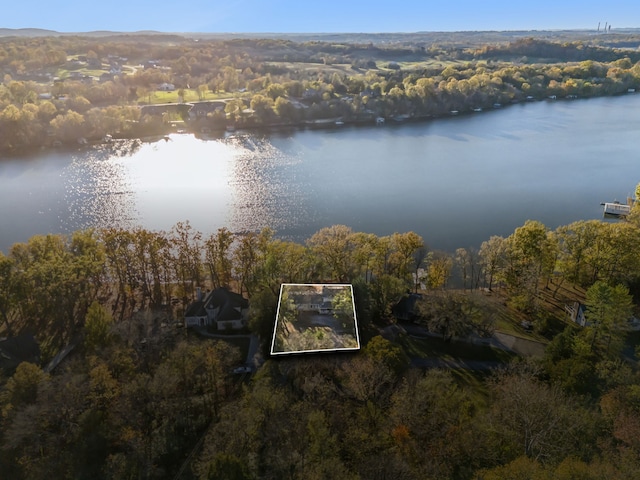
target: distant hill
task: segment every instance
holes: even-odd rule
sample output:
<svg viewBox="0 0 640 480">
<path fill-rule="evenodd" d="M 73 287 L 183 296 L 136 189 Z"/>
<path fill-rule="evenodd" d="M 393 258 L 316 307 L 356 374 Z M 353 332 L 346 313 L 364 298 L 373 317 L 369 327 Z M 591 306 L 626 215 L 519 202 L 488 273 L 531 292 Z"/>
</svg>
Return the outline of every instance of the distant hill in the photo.
<svg viewBox="0 0 640 480">
<path fill-rule="evenodd" d="M 50 36 L 61 35 L 57 32 L 52 30 L 33 28 L 9 29 L 11 28 L 0 28 L 0 36 L 4 37 L 8 36 L 29 37 L 35 37 Z"/>
<path fill-rule="evenodd" d="M 60 32 L 52 30 L 33 28 L 12 29 L 8 28 L 0 28 L 0 37 L 10 37 L 78 36 L 98 38 L 137 37 L 153 37 L 159 40 L 174 41 L 179 39 L 200 40 L 265 39 L 287 40 L 297 42 L 321 42 L 336 43 L 417 45 L 434 43 L 459 47 L 467 47 L 495 43 L 507 43 L 525 38 L 533 38 L 550 41 L 585 41 L 596 44 L 632 48 L 637 46 L 636 35 L 640 35 L 640 28 L 621 28 L 608 33 L 598 32 L 594 29 L 571 30 L 473 31 L 445 32 L 418 32 L 408 33 L 404 32 L 366 33 L 324 33 L 320 32 L 296 33 L 258 32 L 254 33 L 230 32 L 223 33 L 207 32 L 162 32 L 151 30 L 128 32 L 110 31 L 106 30 L 85 32 Z"/>
<path fill-rule="evenodd" d="M 19 37 L 34 37 L 57 36 L 73 36 L 96 37 L 107 37 L 127 35 L 145 35 L 175 35 L 156 31 L 148 30 L 132 32 L 123 32 L 103 30 L 84 32 L 60 32 L 52 30 L 33 28 L 9 29 L 11 28 L 0 28 L 0 37 L 6 37 L 10 36 Z M 180 34 L 179 35 L 184 36 L 184 34 Z"/>
</svg>

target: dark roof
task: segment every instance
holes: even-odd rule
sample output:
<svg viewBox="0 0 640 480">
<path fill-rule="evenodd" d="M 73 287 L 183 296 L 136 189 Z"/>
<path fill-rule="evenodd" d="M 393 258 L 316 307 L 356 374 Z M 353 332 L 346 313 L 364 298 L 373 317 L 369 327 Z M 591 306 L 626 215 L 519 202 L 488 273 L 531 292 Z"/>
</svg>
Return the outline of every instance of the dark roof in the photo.
<svg viewBox="0 0 640 480">
<path fill-rule="evenodd" d="M 224 109 L 226 106 L 226 102 L 222 101 L 204 101 L 200 102 L 191 102 L 192 107 L 190 109 L 191 112 L 203 111 L 204 112 L 213 112 L 219 109 Z"/>
<path fill-rule="evenodd" d="M 239 294 L 230 291 L 224 288 L 217 288 L 211 292 L 205 301 L 206 308 L 221 308 L 216 318 L 217 321 L 227 321 L 236 320 L 242 318 L 241 313 L 236 308 L 244 309 L 248 308 L 248 300 L 243 297 Z"/>
<path fill-rule="evenodd" d="M 0 368 L 4 370 L 7 374 L 12 374 L 15 369 L 20 363 L 25 362 L 38 363 L 40 359 L 40 349 L 38 344 L 32 334 L 21 334 L 20 335 L 0 340 Z"/>
<path fill-rule="evenodd" d="M 191 108 L 189 104 L 171 103 L 162 104 L 144 105 L 140 108 L 141 115 L 161 115 L 166 112 L 179 112 L 183 110 L 187 111 L 187 110 Z"/>
<path fill-rule="evenodd" d="M 185 313 L 185 317 L 202 317 L 206 316 L 206 311 L 204 307 L 205 303 L 204 301 L 196 301 L 189 305 Z"/>
<path fill-rule="evenodd" d="M 185 318 L 190 317 L 203 317 L 207 316 L 207 310 L 219 309 L 215 318 L 216 321 L 228 321 L 242 319 L 242 314 L 236 309 L 247 309 L 249 304 L 247 300 L 241 295 L 230 291 L 224 288 L 218 288 L 208 293 L 204 300 L 194 302 L 189 305 L 185 313 Z"/>
</svg>

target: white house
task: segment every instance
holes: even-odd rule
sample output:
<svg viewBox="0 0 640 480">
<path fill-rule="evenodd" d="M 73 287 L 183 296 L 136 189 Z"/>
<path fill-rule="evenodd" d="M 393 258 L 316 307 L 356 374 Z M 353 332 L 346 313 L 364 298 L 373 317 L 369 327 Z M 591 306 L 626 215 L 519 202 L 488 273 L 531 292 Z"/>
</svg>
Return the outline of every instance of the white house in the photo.
<svg viewBox="0 0 640 480">
<path fill-rule="evenodd" d="M 574 302 L 571 306 L 565 304 L 565 310 L 569 315 L 571 320 L 581 326 L 588 326 L 589 324 L 586 319 L 585 314 L 585 306 L 578 302 Z"/>
</svg>

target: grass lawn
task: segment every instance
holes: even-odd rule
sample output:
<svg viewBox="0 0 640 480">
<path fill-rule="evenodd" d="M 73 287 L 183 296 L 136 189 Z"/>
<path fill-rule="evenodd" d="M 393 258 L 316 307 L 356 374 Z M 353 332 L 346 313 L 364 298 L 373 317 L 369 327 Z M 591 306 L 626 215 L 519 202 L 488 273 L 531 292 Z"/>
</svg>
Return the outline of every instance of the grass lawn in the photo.
<svg viewBox="0 0 640 480">
<path fill-rule="evenodd" d="M 291 71 L 303 71 L 322 72 L 331 76 L 333 73 L 353 75 L 354 71 L 350 64 L 328 64 L 304 62 L 264 62 L 268 65 L 276 66 Z"/>
<path fill-rule="evenodd" d="M 438 338 L 416 338 L 404 335 L 399 337 L 398 341 L 410 357 L 425 358 L 440 358 L 446 360 L 467 360 L 490 361 L 509 362 L 515 355 L 496 348 L 454 341 L 446 343 L 442 340 Z"/>
<path fill-rule="evenodd" d="M 506 296 L 497 289 L 492 292 L 483 294 L 478 291 L 473 292 L 476 304 L 482 311 L 485 316 L 493 318 L 496 331 L 508 334 L 530 340 L 545 342 L 549 340 L 534 331 L 527 331 L 522 326 L 522 322 L 529 321 L 533 321 L 531 316 L 506 305 Z M 467 295 L 467 293 L 457 289 L 457 293 Z"/>
<path fill-rule="evenodd" d="M 541 282 L 538 298 L 538 306 L 540 310 L 540 315 L 546 318 L 546 328 L 542 334 L 532 330 L 525 330 L 522 326 L 522 322 L 535 322 L 535 316 L 524 313 L 508 305 L 506 296 L 498 290 L 494 291 L 491 295 L 485 296 L 485 306 L 494 318 L 496 331 L 527 339 L 546 343 L 552 337 L 564 330 L 566 326 L 566 315 L 563 305 L 571 303 L 573 298 L 580 300 L 585 296 L 580 290 L 571 287 L 560 289 L 554 294 L 555 287 L 547 288 Z"/>
<path fill-rule="evenodd" d="M 162 91 L 158 90 L 138 97 L 138 103 L 143 104 L 153 104 L 174 103 L 178 103 L 178 93 L 179 89 L 172 91 Z M 207 91 L 202 100 L 212 100 L 225 99 L 234 96 L 234 93 L 226 92 L 215 92 Z M 193 89 L 184 89 L 184 103 L 201 101 L 198 91 Z"/>
<path fill-rule="evenodd" d="M 108 73 L 108 69 L 97 69 L 81 68 L 73 70 L 69 70 L 65 68 L 61 68 L 56 70 L 55 75 L 61 79 L 68 78 L 71 72 L 77 72 L 81 74 L 90 76 L 99 77 L 104 73 Z"/>
<path fill-rule="evenodd" d="M 450 65 L 455 66 L 462 64 L 462 62 L 454 60 L 442 60 L 431 59 L 424 61 L 401 61 L 395 62 L 400 66 L 402 70 L 413 70 L 432 69 L 434 68 L 439 69 L 443 69 Z M 378 62 L 378 66 L 385 68 L 389 62 Z"/>
<path fill-rule="evenodd" d="M 104 73 L 109 73 L 109 70 L 105 69 L 81 69 L 80 71 L 82 74 L 92 76 L 99 77 Z"/>
</svg>

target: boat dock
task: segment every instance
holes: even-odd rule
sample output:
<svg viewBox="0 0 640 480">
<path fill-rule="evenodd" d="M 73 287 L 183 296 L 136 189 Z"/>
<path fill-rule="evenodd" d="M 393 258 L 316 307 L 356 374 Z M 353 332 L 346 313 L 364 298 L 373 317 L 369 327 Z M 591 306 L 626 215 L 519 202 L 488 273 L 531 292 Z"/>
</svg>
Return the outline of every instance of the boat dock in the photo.
<svg viewBox="0 0 640 480">
<path fill-rule="evenodd" d="M 619 202 L 615 201 L 613 202 L 606 202 L 600 204 L 604 207 L 603 212 L 605 216 L 611 216 L 620 217 L 627 216 L 631 211 L 632 204 L 622 204 Z"/>
</svg>

